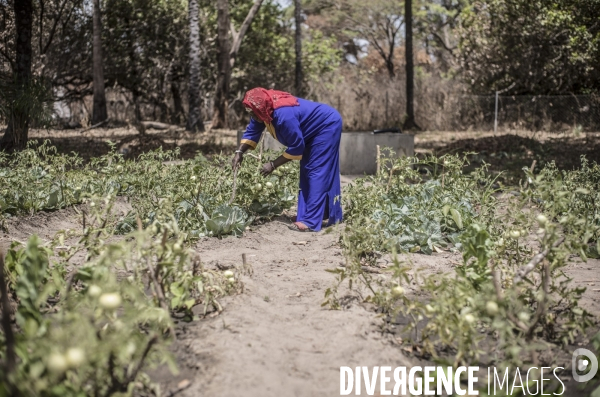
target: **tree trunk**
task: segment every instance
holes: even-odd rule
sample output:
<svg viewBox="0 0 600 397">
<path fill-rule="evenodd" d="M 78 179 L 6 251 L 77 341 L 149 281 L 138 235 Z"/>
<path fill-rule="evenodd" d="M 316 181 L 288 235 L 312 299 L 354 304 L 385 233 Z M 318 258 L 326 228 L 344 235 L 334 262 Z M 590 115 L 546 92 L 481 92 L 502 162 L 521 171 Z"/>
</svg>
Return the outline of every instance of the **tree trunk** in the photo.
<svg viewBox="0 0 600 397">
<path fill-rule="evenodd" d="M 391 80 L 395 78 L 395 67 L 393 57 L 393 52 L 391 52 L 389 56 L 385 59 L 385 64 L 388 71 L 388 74 Z"/>
<path fill-rule="evenodd" d="M 234 26 L 231 22 L 229 14 L 228 0 L 218 0 L 217 8 L 218 10 L 217 16 L 218 36 L 217 40 L 218 54 L 218 69 L 219 71 L 214 101 L 214 111 L 212 123 L 212 128 L 228 128 L 228 122 L 227 118 L 228 112 L 228 103 L 230 83 L 232 70 L 243 39 L 247 31 L 258 12 L 262 4 L 263 0 L 256 0 L 247 15 L 240 28 L 239 32 L 236 32 Z M 229 38 L 229 31 L 234 39 L 231 45 Z"/>
<path fill-rule="evenodd" d="M 94 125 L 104 121 L 107 119 L 107 111 L 103 70 L 102 43 L 102 30 L 100 4 L 100 0 L 94 0 L 93 5 L 93 100 L 92 121 L 92 125 Z"/>
<path fill-rule="evenodd" d="M 174 109 L 171 118 L 171 123 L 176 125 L 180 125 L 181 121 L 185 116 L 184 114 L 183 103 L 177 83 L 175 81 L 171 81 L 170 86 L 171 90 L 171 94 L 173 98 L 173 103 Z"/>
<path fill-rule="evenodd" d="M 415 120 L 414 113 L 414 72 L 413 49 L 412 13 L 412 0 L 405 0 L 405 24 L 406 34 L 405 53 L 406 61 L 405 59 L 406 67 L 406 108 L 407 118 L 404 123 L 403 129 L 406 130 L 420 129 Z"/>
<path fill-rule="evenodd" d="M 295 57 L 296 55 L 295 64 L 295 93 L 297 97 L 301 97 L 303 94 L 303 86 L 302 88 L 303 81 L 302 58 L 302 34 L 301 27 L 302 23 L 301 6 L 301 0 L 294 0 L 294 7 L 295 29 Z"/>
<path fill-rule="evenodd" d="M 190 34 L 189 73 L 188 102 L 189 108 L 186 126 L 187 131 L 195 132 L 204 131 L 204 124 L 202 119 L 201 110 L 200 77 L 200 42 L 199 19 L 199 7 L 198 0 L 189 0 L 188 13 Z"/>
<path fill-rule="evenodd" d="M 228 99 L 231 75 L 231 69 L 230 50 L 231 46 L 229 38 L 230 25 L 230 21 L 228 0 L 217 0 L 217 56 L 218 72 L 216 89 L 214 101 L 214 110 L 211 128 L 228 128 Z"/>
<path fill-rule="evenodd" d="M 21 99 L 27 99 L 31 78 L 32 54 L 32 35 L 33 7 L 32 0 L 15 0 L 13 4 L 15 16 L 16 38 L 16 59 L 14 71 L 15 95 L 16 95 L 15 102 L 22 102 Z M 12 151 L 25 148 L 27 143 L 30 114 L 27 104 L 17 104 L 12 107 L 9 117 L 8 125 L 4 135 L 0 141 L 0 150 Z"/>
</svg>

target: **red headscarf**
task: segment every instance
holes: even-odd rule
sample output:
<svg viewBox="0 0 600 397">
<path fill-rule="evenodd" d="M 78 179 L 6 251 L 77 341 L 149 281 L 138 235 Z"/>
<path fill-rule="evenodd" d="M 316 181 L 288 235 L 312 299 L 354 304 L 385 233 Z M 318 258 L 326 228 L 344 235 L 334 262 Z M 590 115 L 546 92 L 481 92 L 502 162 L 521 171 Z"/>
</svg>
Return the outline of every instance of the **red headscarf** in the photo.
<svg viewBox="0 0 600 397">
<path fill-rule="evenodd" d="M 246 92 L 243 102 L 244 106 L 251 109 L 263 122 L 270 124 L 273 119 L 273 111 L 281 107 L 292 106 L 299 106 L 299 103 L 296 97 L 286 92 L 274 90 L 267 90 L 261 87 L 257 87 Z"/>
</svg>

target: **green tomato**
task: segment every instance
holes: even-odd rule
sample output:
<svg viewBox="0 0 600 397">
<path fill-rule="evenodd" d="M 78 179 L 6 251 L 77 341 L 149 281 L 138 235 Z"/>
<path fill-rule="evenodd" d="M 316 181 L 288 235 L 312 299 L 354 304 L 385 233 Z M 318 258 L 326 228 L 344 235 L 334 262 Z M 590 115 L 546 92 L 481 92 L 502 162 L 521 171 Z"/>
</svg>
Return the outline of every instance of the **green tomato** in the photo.
<svg viewBox="0 0 600 397">
<path fill-rule="evenodd" d="M 131 357 L 135 352 L 136 351 L 136 347 L 135 343 L 131 342 L 129 342 L 126 347 L 125 351 L 127 355 L 127 356 Z"/>
<path fill-rule="evenodd" d="M 262 189 L 262 184 L 258 183 L 256 185 L 255 183 L 254 189 L 255 187 L 256 191 L 261 191 Z"/>
<path fill-rule="evenodd" d="M 530 317 L 529 313 L 528 313 L 524 311 L 519 313 L 518 312 L 518 317 L 521 321 L 525 322 L 529 321 Z"/>
<path fill-rule="evenodd" d="M 516 230 L 512 230 L 509 232 L 509 236 L 514 239 L 518 239 L 520 236 L 520 231 Z"/>
<path fill-rule="evenodd" d="M 402 296 L 404 293 L 404 288 L 400 286 L 395 286 L 391 291 L 393 296 L 396 297 Z"/>
<path fill-rule="evenodd" d="M 548 220 L 546 216 L 542 214 L 541 214 L 537 216 L 537 220 L 540 225 L 544 225 L 546 224 Z"/>
<path fill-rule="evenodd" d="M 97 298 L 102 293 L 102 289 L 99 286 L 95 285 L 90 285 L 88 288 L 88 295 L 93 298 Z"/>
<path fill-rule="evenodd" d="M 67 351 L 66 356 L 66 360 L 70 368 L 75 368 L 81 365 L 85 362 L 85 353 L 83 349 L 79 348 L 69 348 Z"/>
<path fill-rule="evenodd" d="M 231 270 L 228 270 L 224 271 L 223 275 L 227 278 L 233 277 L 234 275 L 234 274 Z"/>
<path fill-rule="evenodd" d="M 58 353 L 51 353 L 48 357 L 46 361 L 46 365 L 49 371 L 56 374 L 60 374 L 66 371 L 69 365 L 66 358 L 62 354 Z"/>
<path fill-rule="evenodd" d="M 471 314 L 467 314 L 464 316 L 464 320 L 468 323 L 471 324 L 475 322 L 476 321 L 475 317 Z"/>
<path fill-rule="evenodd" d="M 121 304 L 122 302 L 121 296 L 117 293 L 105 293 L 100 296 L 99 301 L 100 306 L 104 309 L 109 310 L 114 310 L 118 308 Z"/>
<path fill-rule="evenodd" d="M 486 310 L 489 316 L 495 316 L 498 312 L 499 308 L 497 303 L 493 301 L 488 301 L 486 304 Z"/>
<path fill-rule="evenodd" d="M 266 184 L 265 184 L 268 189 L 269 187 L 269 189 L 273 187 L 273 183 L 269 181 L 270 182 L 266 182 Z"/>
</svg>

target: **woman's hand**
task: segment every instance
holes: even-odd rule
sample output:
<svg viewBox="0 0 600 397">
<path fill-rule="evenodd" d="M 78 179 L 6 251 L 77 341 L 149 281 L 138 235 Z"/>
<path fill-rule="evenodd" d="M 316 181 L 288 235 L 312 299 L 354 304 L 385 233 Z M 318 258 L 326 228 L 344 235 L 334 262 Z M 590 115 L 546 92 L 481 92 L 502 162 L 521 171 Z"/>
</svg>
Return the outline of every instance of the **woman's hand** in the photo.
<svg viewBox="0 0 600 397">
<path fill-rule="evenodd" d="M 261 175 L 265 177 L 271 174 L 275 169 L 273 162 L 271 162 L 263 164 L 261 171 L 260 170 Z"/>
<path fill-rule="evenodd" d="M 236 152 L 232 160 L 232 167 L 234 170 L 240 167 L 242 163 L 243 159 L 243 153 L 239 152 Z"/>
</svg>

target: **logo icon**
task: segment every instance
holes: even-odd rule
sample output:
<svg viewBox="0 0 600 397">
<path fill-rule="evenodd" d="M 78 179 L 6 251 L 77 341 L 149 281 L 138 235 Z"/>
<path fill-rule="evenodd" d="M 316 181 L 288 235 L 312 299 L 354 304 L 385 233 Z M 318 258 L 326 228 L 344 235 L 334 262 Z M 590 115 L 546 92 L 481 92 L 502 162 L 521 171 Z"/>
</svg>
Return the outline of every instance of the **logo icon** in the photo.
<svg viewBox="0 0 600 397">
<path fill-rule="evenodd" d="M 573 352 L 572 361 L 572 371 L 573 377 L 576 382 L 586 382 L 592 379 L 596 374 L 598 370 L 598 361 L 595 355 L 589 350 L 583 348 L 579 348 Z M 577 372 L 583 372 L 587 370 L 589 367 L 589 371 L 586 375 L 581 375 Z M 586 357 L 582 358 L 581 356 Z"/>
</svg>

